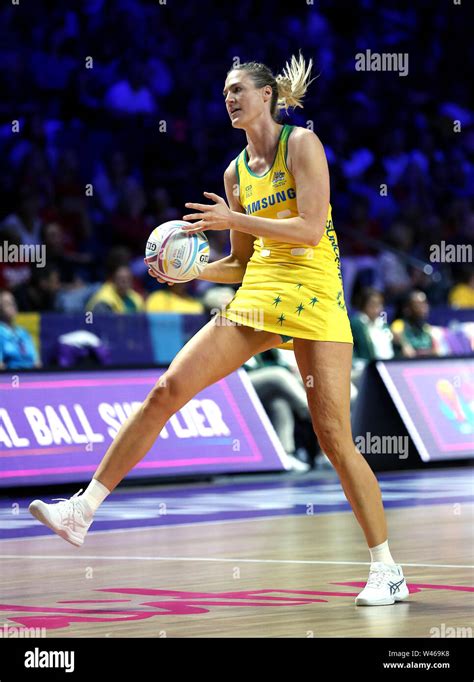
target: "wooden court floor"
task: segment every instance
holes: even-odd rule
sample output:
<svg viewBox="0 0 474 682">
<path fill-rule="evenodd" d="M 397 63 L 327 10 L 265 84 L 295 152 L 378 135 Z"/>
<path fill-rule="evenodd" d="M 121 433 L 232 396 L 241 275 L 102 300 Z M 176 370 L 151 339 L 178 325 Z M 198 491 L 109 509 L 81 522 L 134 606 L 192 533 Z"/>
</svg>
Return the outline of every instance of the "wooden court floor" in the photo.
<svg viewBox="0 0 474 682">
<path fill-rule="evenodd" d="M 293 515 L 90 533 L 83 548 L 76 549 L 53 535 L 0 541 L 0 627 L 44 628 L 42 636 L 69 637 L 428 637 L 471 636 L 474 629 L 473 504 L 445 504 L 387 509 L 392 553 L 403 568 L 412 593 L 408 601 L 385 607 L 355 607 L 354 597 L 366 582 L 369 558 L 358 526 L 350 511 L 316 515 Z"/>
</svg>

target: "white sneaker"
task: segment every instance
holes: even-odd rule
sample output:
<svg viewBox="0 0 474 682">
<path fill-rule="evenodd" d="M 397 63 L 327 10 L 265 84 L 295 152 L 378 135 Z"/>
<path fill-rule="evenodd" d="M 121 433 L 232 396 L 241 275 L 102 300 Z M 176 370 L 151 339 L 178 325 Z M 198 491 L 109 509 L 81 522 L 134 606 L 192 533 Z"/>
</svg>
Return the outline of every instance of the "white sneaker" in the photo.
<svg viewBox="0 0 474 682">
<path fill-rule="evenodd" d="M 89 506 L 85 501 L 78 497 L 82 491 L 82 489 L 69 499 L 59 498 L 54 498 L 60 500 L 58 504 L 47 504 L 40 500 L 33 501 L 29 506 L 29 512 L 42 523 L 48 527 L 65 540 L 78 547 L 83 545 L 85 536 L 93 520 L 93 513 Z"/>
<path fill-rule="evenodd" d="M 368 581 L 365 587 L 362 591 L 355 599 L 356 606 L 367 606 L 390 605 L 403 600 L 409 596 L 409 591 L 400 565 L 392 565 L 379 562 L 375 562 L 371 564 Z"/>
<path fill-rule="evenodd" d="M 300 473 L 304 473 L 310 470 L 310 465 L 302 461 L 293 455 L 287 453 L 287 458 L 291 467 L 291 470 Z"/>
</svg>

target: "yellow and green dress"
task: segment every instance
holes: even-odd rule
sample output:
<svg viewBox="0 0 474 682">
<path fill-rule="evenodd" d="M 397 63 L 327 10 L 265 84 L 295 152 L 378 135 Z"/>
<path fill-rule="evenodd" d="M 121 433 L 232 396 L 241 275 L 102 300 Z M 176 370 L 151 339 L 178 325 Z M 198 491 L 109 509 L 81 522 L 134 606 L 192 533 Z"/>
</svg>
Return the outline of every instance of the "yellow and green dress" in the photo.
<svg viewBox="0 0 474 682">
<path fill-rule="evenodd" d="M 317 246 L 284 242 L 267 238 L 255 237 L 253 253 L 248 263 L 242 284 L 231 301 L 223 310 L 223 316 L 235 323 L 280 334 L 285 348 L 292 348 L 291 338 L 309 339 L 322 341 L 353 342 L 349 320 L 345 304 L 338 243 L 332 220 L 330 204 L 325 231 Z M 247 214 L 274 219 L 285 219 L 298 216 L 296 186 L 294 178 L 286 166 L 288 139 L 294 126 L 283 125 L 274 161 L 268 172 L 258 176 L 249 168 L 247 150 L 243 150 L 236 159 L 236 170 L 239 187 L 239 199 Z"/>
</svg>

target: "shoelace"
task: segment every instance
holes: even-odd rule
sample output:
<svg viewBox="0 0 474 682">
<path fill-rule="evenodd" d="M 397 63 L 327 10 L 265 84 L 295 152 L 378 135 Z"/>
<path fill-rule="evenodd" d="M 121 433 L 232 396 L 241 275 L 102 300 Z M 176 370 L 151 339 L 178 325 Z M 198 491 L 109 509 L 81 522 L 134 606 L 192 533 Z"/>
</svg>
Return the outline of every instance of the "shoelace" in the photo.
<svg viewBox="0 0 474 682">
<path fill-rule="evenodd" d="M 372 568 L 369 573 L 369 577 L 367 583 L 367 587 L 374 588 L 380 588 L 383 583 L 387 578 L 387 577 L 392 575 L 393 572 L 391 570 L 384 568 Z"/>
<path fill-rule="evenodd" d="M 61 514 L 61 524 L 71 527 L 74 531 L 76 522 L 75 517 L 78 511 L 77 506 L 78 501 L 79 503 L 78 496 L 84 491 L 81 489 L 70 498 L 53 498 L 53 501 L 57 501 L 61 503 L 71 503 L 69 504 L 59 504 L 58 510 Z"/>
</svg>

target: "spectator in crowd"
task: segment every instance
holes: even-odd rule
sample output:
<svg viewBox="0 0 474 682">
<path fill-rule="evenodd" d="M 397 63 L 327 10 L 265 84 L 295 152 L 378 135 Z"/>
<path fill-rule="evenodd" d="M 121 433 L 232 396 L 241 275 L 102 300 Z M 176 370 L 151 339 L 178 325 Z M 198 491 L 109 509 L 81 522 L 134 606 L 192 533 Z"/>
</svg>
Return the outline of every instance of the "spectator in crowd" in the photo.
<svg viewBox="0 0 474 682">
<path fill-rule="evenodd" d="M 351 318 L 351 327 L 354 341 L 353 360 L 355 364 L 364 363 L 378 359 L 391 359 L 394 355 L 393 342 L 393 335 L 387 323 L 386 317 L 383 313 L 384 300 L 381 292 L 371 287 L 366 287 L 359 293 L 359 310 Z"/>
<path fill-rule="evenodd" d="M 133 276 L 129 266 L 121 263 L 114 265 L 111 270 L 107 281 L 99 288 L 86 305 L 86 310 L 99 314 L 114 314 L 135 313 L 144 311 L 144 300 L 142 296 L 133 289 Z"/>
<path fill-rule="evenodd" d="M 148 59 L 146 66 L 147 79 L 154 96 L 161 97 L 169 95 L 172 92 L 173 82 L 172 76 L 169 68 L 164 60 L 158 58 L 158 57 L 155 51 L 152 56 Z"/>
<path fill-rule="evenodd" d="M 406 146 L 406 133 L 401 129 L 395 129 L 390 132 L 385 141 L 385 152 L 383 162 L 387 175 L 387 183 L 392 185 L 401 180 L 409 162 L 409 155 Z"/>
<path fill-rule="evenodd" d="M 22 186 L 19 191 L 16 210 L 5 218 L 0 226 L 1 229 L 9 229 L 16 234 L 20 243 L 27 245 L 36 245 L 41 243 L 41 229 L 43 222 L 40 217 L 41 196 L 36 191 L 32 190 L 27 186 Z"/>
<path fill-rule="evenodd" d="M 474 268 L 472 264 L 467 264 L 460 269 L 458 277 L 459 282 L 453 286 L 449 293 L 449 305 L 455 308 L 467 308 L 474 309 Z"/>
<path fill-rule="evenodd" d="M 144 250 L 147 239 L 151 231 L 144 215 L 144 211 L 146 204 L 146 196 L 142 187 L 137 183 L 130 183 L 123 191 L 116 210 L 110 217 L 110 224 L 112 228 L 113 242 L 127 247 L 131 251 L 132 255 L 142 254 Z"/>
<path fill-rule="evenodd" d="M 54 180 L 55 188 L 55 196 L 58 201 L 64 199 L 65 205 L 74 208 L 75 200 L 79 198 L 83 200 L 85 192 L 85 182 L 81 176 L 79 160 L 76 150 L 70 148 L 60 151 L 56 163 L 55 176 Z"/>
<path fill-rule="evenodd" d="M 350 217 L 348 226 L 345 226 L 345 233 L 351 236 L 351 252 L 355 255 L 365 255 L 374 253 L 373 247 L 371 247 L 370 241 L 375 239 L 380 240 L 380 236 L 381 229 L 380 222 L 371 216 L 369 211 L 370 203 L 369 199 L 363 196 L 357 196 L 352 198 L 350 210 Z"/>
<path fill-rule="evenodd" d="M 394 320 L 391 327 L 396 355 L 407 358 L 438 355 L 437 350 L 430 326 L 426 321 L 429 314 L 429 306 L 425 292 L 418 290 L 412 290 L 405 298 L 400 307 L 401 315 Z"/>
<path fill-rule="evenodd" d="M 0 290 L 0 369 L 29 369 L 42 366 L 31 336 L 27 330 L 15 324 L 15 319 L 18 311 L 14 297 L 12 293 L 6 290 Z"/>
<path fill-rule="evenodd" d="M 54 265 L 48 265 L 45 267 L 37 267 L 33 268 L 30 281 L 16 288 L 14 291 L 19 310 L 23 312 L 35 311 L 38 312 L 50 312 L 56 310 L 56 299 L 61 287 L 60 273 L 58 268 Z"/>
<path fill-rule="evenodd" d="M 176 206 L 172 206 L 170 196 L 168 191 L 166 188 L 157 186 L 150 192 L 150 208 L 147 217 L 147 221 L 150 232 L 155 227 L 167 221 L 176 219 L 180 220 L 182 215 Z M 220 234 L 220 232 L 216 232 L 216 234 Z"/>
<path fill-rule="evenodd" d="M 20 237 L 13 227 L 4 227 L 0 229 L 0 246 L 2 249 L 2 257 L 0 260 L 0 288 L 5 288 L 11 290 L 20 285 L 30 280 L 32 270 L 32 266 L 30 262 L 25 262 L 20 259 L 10 259 L 8 255 L 11 246 L 17 247 L 21 247 Z"/>
<path fill-rule="evenodd" d="M 85 252 L 76 252 L 66 246 L 65 232 L 61 224 L 56 221 L 48 221 L 44 226 L 41 233 L 43 243 L 46 249 L 46 256 L 48 265 L 55 266 L 59 271 L 61 283 L 73 286 L 79 286 L 83 280 L 88 281 L 90 277 L 91 270 L 93 270 L 93 257 L 91 253 Z"/>
<path fill-rule="evenodd" d="M 127 244 L 134 254 L 142 253 L 138 236 L 164 221 L 181 217 L 184 201 L 201 197 L 204 182 L 219 193 L 223 164 L 242 150 L 237 136 L 228 158 L 223 159 L 222 138 L 229 133 L 219 83 L 235 56 L 252 49 L 253 58 L 280 66 L 279 55 L 291 51 L 291 42 L 312 51 L 318 80 L 308 95 L 317 111 L 315 129 L 325 145 L 331 169 L 331 191 L 335 225 L 339 229 L 342 264 L 347 256 L 376 255 L 381 241 L 389 241 L 399 252 L 384 250 L 378 261 L 386 304 L 396 303 L 414 288 L 425 291 L 431 304 L 446 304 L 455 266 L 449 262 L 435 268 L 438 281 L 406 263 L 405 254 L 429 261 L 429 245 L 435 242 L 468 243 L 474 226 L 474 122 L 468 80 L 452 82 L 452 74 L 458 70 L 458 52 L 443 48 L 458 41 L 470 46 L 469 25 L 452 19 L 448 5 L 439 4 L 429 15 L 429 29 L 423 7 L 384 13 L 374 0 L 360 1 L 352 35 L 348 34 L 337 11 L 327 2 L 313 9 L 308 22 L 295 16 L 290 5 L 279 5 L 263 0 L 253 30 L 242 31 L 239 16 L 233 26 L 207 2 L 181 5 L 179 36 L 155 4 L 121 0 L 117 12 L 105 12 L 106 0 L 67 4 L 49 12 L 46 0 L 36 0 L 28 14 L 15 12 L 7 2 L 0 10 L 3 40 L 0 55 L 7 68 L 0 72 L 4 120 L 19 122 L 13 131 L 11 123 L 0 126 L 0 148 L 4 162 L 0 174 L 0 218 L 22 244 L 38 243 L 43 222 L 61 222 L 65 235 L 65 253 L 94 253 L 94 267 L 79 269 L 86 288 L 102 278 L 101 264 L 110 248 L 119 243 Z M 363 82 L 354 70 L 354 55 L 362 44 L 373 42 L 375 31 L 394 47 L 399 41 L 403 23 L 403 41 L 411 46 L 421 70 L 409 78 L 392 78 L 389 90 L 385 78 L 375 72 L 365 72 Z M 0 282 L 9 287 L 28 280 L 28 268 L 0 263 Z M 208 12 L 211 40 L 192 38 L 198 15 Z M 471 287 L 463 280 L 453 292 L 453 301 L 469 299 Z M 212 252 L 228 249 L 226 232 L 216 232 Z M 274 31 L 261 33 L 258 23 L 271 11 Z M 293 111 L 289 122 L 308 127 L 309 122 L 300 110 Z M 273 34 L 281 35 L 286 49 L 275 49 Z M 462 121 L 462 135 L 453 135 L 453 120 Z M 417 52 L 438 55 L 434 60 L 417 60 Z M 378 282 L 368 271 L 362 285 Z M 106 159 L 105 169 L 95 169 L 96 159 Z M 84 67 L 83 45 L 92 57 Z M 429 87 L 435 77 L 439 93 Z M 340 111 L 352 111 L 342 122 Z M 440 53 L 443 57 L 443 69 L 437 68 Z M 224 55 L 224 66 L 214 55 Z M 85 194 L 90 183 L 93 194 Z M 144 215 L 148 230 L 141 225 Z"/>
<path fill-rule="evenodd" d="M 147 312 L 172 312 L 186 314 L 203 314 L 205 311 L 204 305 L 198 300 L 189 294 L 189 283 L 176 283 L 171 287 L 167 287 L 156 291 L 150 294 L 146 300 L 145 308 Z"/>
<path fill-rule="evenodd" d="M 413 287 L 412 279 L 409 267 L 404 255 L 410 253 L 413 245 L 413 232 L 408 225 L 399 222 L 395 222 L 390 229 L 387 240 L 388 245 L 392 248 L 382 251 L 379 258 L 379 264 L 380 270 L 383 280 L 384 290 L 386 297 L 389 302 L 396 302 L 401 300 Z"/>
<path fill-rule="evenodd" d="M 125 115 L 134 114 L 153 114 L 156 110 L 156 104 L 149 88 L 147 86 L 143 74 L 142 66 L 136 63 L 129 66 L 126 77 L 113 84 L 107 92 L 105 98 L 105 106 L 116 113 Z"/>
<path fill-rule="evenodd" d="M 31 195 L 40 197 L 40 203 L 43 202 L 47 204 L 53 201 L 54 197 L 54 183 L 49 162 L 47 158 L 45 149 L 37 145 L 33 145 L 25 154 L 21 160 L 16 175 L 16 186 L 28 189 Z"/>
<path fill-rule="evenodd" d="M 139 187 L 139 183 L 130 172 L 128 166 L 128 162 L 123 152 L 117 149 L 108 154 L 104 167 L 100 166 L 93 180 L 94 196 L 95 201 L 100 211 L 107 217 L 118 210 L 119 204 L 123 196 L 127 194 L 131 189 Z"/>
</svg>

